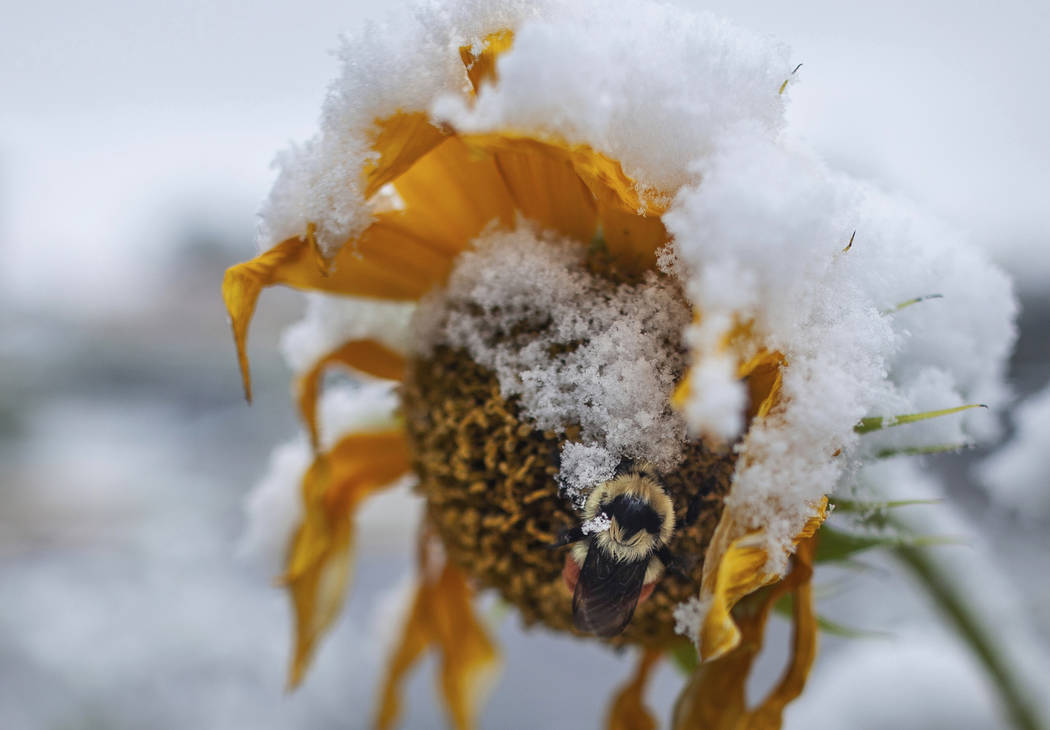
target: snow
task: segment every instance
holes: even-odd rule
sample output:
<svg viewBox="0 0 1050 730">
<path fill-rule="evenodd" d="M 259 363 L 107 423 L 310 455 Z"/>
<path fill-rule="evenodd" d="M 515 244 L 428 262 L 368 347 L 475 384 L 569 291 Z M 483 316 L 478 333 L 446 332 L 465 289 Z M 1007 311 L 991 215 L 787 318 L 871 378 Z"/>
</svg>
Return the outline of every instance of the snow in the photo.
<svg viewBox="0 0 1050 730">
<path fill-rule="evenodd" d="M 573 242 L 538 236 L 525 226 L 513 232 L 491 234 L 476 240 L 474 250 L 461 254 L 442 299 L 429 300 L 426 306 L 447 312 L 437 330 L 416 332 L 424 352 L 437 343 L 465 349 L 475 361 L 496 373 L 503 397 L 520 396 L 523 412 L 539 429 L 563 432 L 572 425 L 580 426 L 582 448 L 566 444 L 567 467 L 559 476 L 569 496 L 585 495 L 597 482 L 608 479 L 623 457 L 646 461 L 666 471 L 677 466 L 687 439 L 684 419 L 669 406 L 671 394 L 686 365 L 680 334 L 692 315 L 675 280 L 650 272 L 639 285 L 616 284 L 586 268 L 584 248 Z M 428 314 L 424 322 L 432 327 L 433 315 Z"/>
<path fill-rule="evenodd" d="M 373 339 L 402 354 L 410 350 L 410 333 L 409 323 L 416 309 L 415 303 L 391 302 L 354 297 L 331 297 L 309 292 L 306 296 L 307 308 L 304 318 L 284 332 L 282 339 L 282 349 L 287 363 L 297 374 L 306 371 L 326 355 L 347 341 L 355 339 Z"/>
<path fill-rule="evenodd" d="M 1010 401 L 1003 370 L 1014 339 L 1015 302 L 1009 280 L 959 233 L 908 203 L 831 169 L 786 125 L 785 107 L 796 84 L 776 93 L 795 65 L 785 47 L 702 14 L 658 4 L 617 3 L 534 6 L 506 3 L 425 4 L 400 21 L 373 25 L 344 46 L 342 77 L 331 86 L 319 136 L 288 158 L 265 217 L 272 242 L 316 222 L 329 251 L 368 223 L 371 209 L 361 197 L 360 178 L 374 121 L 397 111 L 421 110 L 461 132 L 509 132 L 587 145 L 620 161 L 642 191 L 655 192 L 670 205 L 662 220 L 675 240 L 659 258 L 664 277 L 653 275 L 637 288 L 614 287 L 583 272 L 580 249 L 520 223 L 517 232 L 486 234 L 457 260 L 446 290 L 426 296 L 413 323 L 419 353 L 438 343 L 461 347 L 497 374 L 504 396 L 520 395 L 523 411 L 541 429 L 581 425 L 581 445 L 566 448 L 561 483 L 577 497 L 607 475 L 621 457 L 642 458 L 673 469 L 688 433 L 735 445 L 739 458 L 727 504 L 743 530 L 762 530 L 770 557 L 766 571 L 782 573 L 794 539 L 822 497 L 850 479 L 862 461 L 883 448 L 986 441 L 998 434 L 998 412 Z M 770 414 L 744 431 L 745 393 L 736 366 L 762 350 L 779 351 L 786 359 L 781 397 Z M 473 100 L 455 49 L 502 27 L 515 29 L 515 46 L 498 60 L 499 83 L 485 85 Z M 891 415 L 983 402 L 991 408 L 858 437 L 853 426 L 866 415 Z M 666 401 L 687 364 L 695 378 L 681 413 L 670 412 Z M 549 317 L 551 329 L 531 338 L 506 336 L 514 322 L 537 326 Z M 944 295 L 895 311 L 903 301 L 934 293 Z M 549 345 L 578 342 L 579 348 L 552 356 Z"/>
<path fill-rule="evenodd" d="M 1014 416 L 1016 432 L 1009 442 L 979 465 L 978 475 L 995 501 L 1032 520 L 1050 515 L 1050 409 L 1050 384 L 1023 402 L 1017 409 Z"/>
<path fill-rule="evenodd" d="M 606 513 L 602 512 L 592 518 L 581 523 L 582 534 L 587 535 L 603 532 L 609 529 L 611 525 L 611 519 Z"/>
</svg>

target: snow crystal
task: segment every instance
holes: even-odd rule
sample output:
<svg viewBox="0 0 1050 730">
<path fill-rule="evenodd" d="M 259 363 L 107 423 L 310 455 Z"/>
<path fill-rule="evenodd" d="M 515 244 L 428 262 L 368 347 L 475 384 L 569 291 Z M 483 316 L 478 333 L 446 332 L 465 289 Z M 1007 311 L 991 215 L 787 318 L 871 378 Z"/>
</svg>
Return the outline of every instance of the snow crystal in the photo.
<svg viewBox="0 0 1050 730">
<path fill-rule="evenodd" d="M 577 507 L 582 508 L 586 498 L 585 492 L 581 489 L 581 485 L 593 485 L 602 483 L 613 479 L 621 458 L 601 445 L 589 445 L 573 442 L 567 442 L 562 446 L 558 480 L 564 492 L 575 497 Z"/>
<path fill-rule="evenodd" d="M 680 603 L 674 608 L 673 615 L 675 622 L 675 633 L 695 640 L 700 634 L 700 629 L 709 607 L 708 603 L 695 596 L 688 600 Z"/>
<path fill-rule="evenodd" d="M 1016 434 L 1009 442 L 980 465 L 978 472 L 981 479 L 987 486 L 993 498 L 1003 504 L 1029 517 L 1050 515 L 1050 477 L 1047 472 L 1050 461 L 1050 384 L 1024 402 L 1015 411 Z"/>
<path fill-rule="evenodd" d="M 581 427 L 581 446 L 567 445 L 560 479 L 570 495 L 580 495 L 610 477 L 622 458 L 645 460 L 666 471 L 678 465 L 686 438 L 684 419 L 670 408 L 669 398 L 686 365 L 680 334 L 692 316 L 676 281 L 650 272 L 640 284 L 615 283 L 586 269 L 584 248 L 573 242 L 538 237 L 525 226 L 516 231 L 489 234 L 476 242 L 474 250 L 462 254 L 449 280 L 443 303 L 428 301 L 428 308 L 440 308 L 447 313 L 439 329 L 418 333 L 422 343 L 464 348 L 476 362 L 496 372 L 504 397 L 520 396 L 522 411 L 540 429 L 561 432 L 574 425 Z"/>
<path fill-rule="evenodd" d="M 611 525 L 611 518 L 603 512 L 590 519 L 583 522 L 581 526 L 581 530 L 584 535 L 589 535 L 595 533 L 599 533 L 608 530 Z"/>
</svg>

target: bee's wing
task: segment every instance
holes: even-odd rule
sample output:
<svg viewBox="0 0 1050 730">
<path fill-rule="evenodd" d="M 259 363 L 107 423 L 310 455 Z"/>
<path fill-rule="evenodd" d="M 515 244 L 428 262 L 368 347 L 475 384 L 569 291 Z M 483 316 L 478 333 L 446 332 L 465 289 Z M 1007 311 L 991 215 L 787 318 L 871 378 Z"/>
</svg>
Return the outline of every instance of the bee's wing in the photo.
<svg viewBox="0 0 1050 730">
<path fill-rule="evenodd" d="M 618 561 L 596 546 L 592 540 L 578 578 L 573 597 L 573 614 L 575 627 L 579 630 L 596 634 L 606 638 L 615 636 L 622 632 L 632 618 L 642 588 L 648 560 L 629 562 Z"/>
</svg>

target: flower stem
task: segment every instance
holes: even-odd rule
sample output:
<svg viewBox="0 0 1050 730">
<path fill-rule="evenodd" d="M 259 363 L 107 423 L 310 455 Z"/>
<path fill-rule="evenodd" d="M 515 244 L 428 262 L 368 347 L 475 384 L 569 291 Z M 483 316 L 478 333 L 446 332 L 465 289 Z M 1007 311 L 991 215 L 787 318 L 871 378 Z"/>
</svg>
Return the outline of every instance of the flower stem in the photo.
<svg viewBox="0 0 1050 730">
<path fill-rule="evenodd" d="M 1015 727 L 1021 730 L 1039 730 L 1043 728 L 1036 712 L 1022 692 L 1015 684 L 997 643 L 987 632 L 985 627 L 946 574 L 931 556 L 928 550 L 908 545 L 899 545 L 893 550 L 894 555 L 916 577 L 935 604 L 949 619 L 959 635 L 975 654 L 992 680 Z"/>
</svg>

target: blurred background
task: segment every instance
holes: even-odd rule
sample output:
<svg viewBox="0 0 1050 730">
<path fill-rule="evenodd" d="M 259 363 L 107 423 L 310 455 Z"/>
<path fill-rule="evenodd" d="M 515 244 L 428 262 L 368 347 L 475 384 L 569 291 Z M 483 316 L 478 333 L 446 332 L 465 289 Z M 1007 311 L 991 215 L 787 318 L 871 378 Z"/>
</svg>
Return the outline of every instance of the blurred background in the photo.
<svg viewBox="0 0 1050 730">
<path fill-rule="evenodd" d="M 143 3 L 111 0 L 89 3 L 5 3 L 0 43 L 0 728 L 334 728 L 367 726 L 382 652 L 409 586 L 412 547 L 394 527 L 412 521 L 417 508 L 404 492 L 380 497 L 363 514 L 357 580 L 346 611 L 298 693 L 283 692 L 290 624 L 286 600 L 266 567 L 238 557 L 245 494 L 265 471 L 271 450 L 297 431 L 277 336 L 303 309 L 298 294 L 274 289 L 262 298 L 250 343 L 257 400 L 250 409 L 243 401 L 219 285 L 225 267 L 254 255 L 255 212 L 275 176 L 269 165 L 278 149 L 313 134 L 327 82 L 336 74 L 336 33 L 382 13 L 382 3 L 325 0 Z M 823 0 L 737 2 L 710 0 L 702 6 L 790 44 L 803 68 L 791 92 L 790 122 L 833 166 L 903 193 L 962 229 L 1016 278 L 1022 310 L 1011 376 L 1019 401 L 1050 383 L 1050 236 L 1046 217 L 1050 178 L 1046 68 L 1050 67 L 1050 4 L 885 1 L 861 7 Z M 922 596 L 887 570 L 878 569 L 827 604 L 837 620 L 892 632 L 892 638 L 826 639 L 807 696 L 788 712 L 786 727 L 1000 727 L 1004 722 L 989 684 L 966 649 L 954 643 Z M 1048 512 L 1019 512 L 979 485 L 972 469 L 991 449 L 928 460 L 978 548 L 1001 582 L 986 588 L 1007 602 L 1032 653 L 1016 665 L 1044 690 L 1050 632 Z M 513 614 L 498 623 L 507 665 L 482 719 L 484 728 L 597 727 L 610 693 L 632 669 L 627 657 L 539 631 L 524 633 Z M 404 727 L 443 728 L 428 661 L 411 682 Z M 665 718 L 681 680 L 666 667 L 651 688 L 650 703 Z M 775 676 L 781 660 L 773 656 L 755 681 Z M 786 642 L 785 628 L 777 625 L 771 644 Z"/>
</svg>

